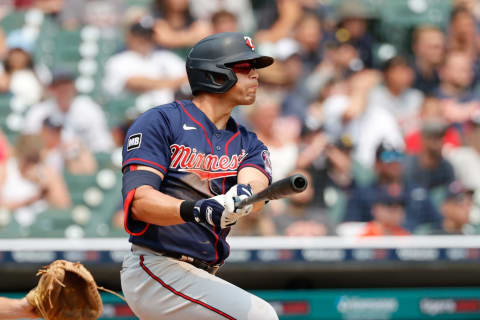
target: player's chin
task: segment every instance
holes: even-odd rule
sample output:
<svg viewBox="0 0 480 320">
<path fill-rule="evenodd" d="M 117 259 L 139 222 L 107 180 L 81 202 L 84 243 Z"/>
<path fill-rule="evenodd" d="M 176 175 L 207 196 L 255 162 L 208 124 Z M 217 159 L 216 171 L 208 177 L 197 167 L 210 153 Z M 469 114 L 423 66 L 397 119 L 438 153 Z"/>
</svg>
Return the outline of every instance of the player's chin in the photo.
<svg viewBox="0 0 480 320">
<path fill-rule="evenodd" d="M 256 93 L 250 93 L 244 96 L 244 101 L 243 105 L 249 105 L 254 103 L 256 99 Z"/>
<path fill-rule="evenodd" d="M 253 104 L 255 102 L 256 98 L 256 88 L 252 88 L 248 90 L 244 96 L 246 103 L 243 104 Z"/>
</svg>

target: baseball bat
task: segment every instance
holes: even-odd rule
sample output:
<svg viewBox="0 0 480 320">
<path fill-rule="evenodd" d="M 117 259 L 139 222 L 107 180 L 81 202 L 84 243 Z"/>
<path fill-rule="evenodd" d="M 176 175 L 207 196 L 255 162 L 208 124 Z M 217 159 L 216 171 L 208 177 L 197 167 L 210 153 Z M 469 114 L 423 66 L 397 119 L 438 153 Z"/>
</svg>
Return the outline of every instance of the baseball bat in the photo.
<svg viewBox="0 0 480 320">
<path fill-rule="evenodd" d="M 296 174 L 277 181 L 273 183 L 268 187 L 260 192 L 256 194 L 254 194 L 250 197 L 235 203 L 235 208 L 241 208 L 245 206 L 259 201 L 266 200 L 273 200 L 285 197 L 295 193 L 299 193 L 305 190 L 308 184 L 307 180 L 305 176 L 301 174 Z"/>
</svg>

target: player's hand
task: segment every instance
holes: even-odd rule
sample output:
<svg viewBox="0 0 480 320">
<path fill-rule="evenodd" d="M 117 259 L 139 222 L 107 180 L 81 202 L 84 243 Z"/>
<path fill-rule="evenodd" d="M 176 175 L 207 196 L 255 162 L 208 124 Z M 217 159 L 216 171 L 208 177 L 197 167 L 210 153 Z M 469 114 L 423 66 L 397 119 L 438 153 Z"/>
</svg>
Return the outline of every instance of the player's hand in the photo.
<svg viewBox="0 0 480 320">
<path fill-rule="evenodd" d="M 196 222 L 202 223 L 207 223 L 213 226 L 222 228 L 223 229 L 232 225 L 235 224 L 239 217 L 234 211 L 234 198 L 225 194 L 226 195 L 219 195 L 211 198 L 199 200 L 194 204 L 193 212 Z"/>
<path fill-rule="evenodd" d="M 253 193 L 250 185 L 241 184 L 237 184 L 229 189 L 226 195 L 233 198 L 235 203 L 252 196 Z M 253 203 L 242 208 L 238 208 L 233 211 L 241 216 L 249 215 L 248 214 L 252 211 L 253 207 Z"/>
</svg>

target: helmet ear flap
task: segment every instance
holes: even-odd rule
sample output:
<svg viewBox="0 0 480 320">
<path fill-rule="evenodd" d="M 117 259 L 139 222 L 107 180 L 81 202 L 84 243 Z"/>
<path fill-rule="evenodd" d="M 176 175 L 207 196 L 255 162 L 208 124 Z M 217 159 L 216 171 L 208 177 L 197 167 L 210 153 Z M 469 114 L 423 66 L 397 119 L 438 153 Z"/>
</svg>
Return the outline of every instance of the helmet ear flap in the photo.
<svg viewBox="0 0 480 320">
<path fill-rule="evenodd" d="M 224 93 L 234 86 L 237 82 L 237 78 L 234 72 L 230 68 L 214 66 L 199 65 L 197 66 L 187 66 L 187 73 L 192 91 L 194 95 L 200 92 Z"/>
</svg>

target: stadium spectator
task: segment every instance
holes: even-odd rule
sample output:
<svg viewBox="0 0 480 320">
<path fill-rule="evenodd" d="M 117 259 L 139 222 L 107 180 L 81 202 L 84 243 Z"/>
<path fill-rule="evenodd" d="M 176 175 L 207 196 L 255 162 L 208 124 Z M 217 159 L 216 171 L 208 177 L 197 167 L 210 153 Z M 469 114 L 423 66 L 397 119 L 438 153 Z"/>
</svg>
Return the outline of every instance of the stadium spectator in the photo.
<svg viewBox="0 0 480 320">
<path fill-rule="evenodd" d="M 448 42 L 448 49 L 451 51 L 457 51 L 466 54 L 473 62 L 473 79 L 472 84 L 475 85 L 479 77 L 480 65 L 480 61 L 478 56 L 479 52 L 479 46 L 478 42 L 480 39 L 477 29 L 477 23 L 473 14 L 466 7 L 458 6 L 452 10 L 451 16 L 448 33 L 449 33 Z"/>
<path fill-rule="evenodd" d="M 333 188 L 338 192 L 348 193 L 355 187 L 359 185 L 365 185 L 372 178 L 367 169 L 353 159 L 353 152 L 354 146 L 352 137 L 348 135 L 344 135 L 332 143 L 330 143 L 327 136 L 321 131 L 304 134 L 302 140 L 305 146 L 298 156 L 297 167 L 302 168 L 307 168 L 311 175 L 311 182 L 314 186 L 315 196 L 312 200 L 318 207 L 325 208 L 331 204 L 326 203 L 328 196 L 325 195 Z"/>
<path fill-rule="evenodd" d="M 391 144 L 399 147 L 403 147 L 403 139 L 401 131 L 394 117 L 386 109 L 375 107 L 375 102 L 370 97 L 371 90 L 380 82 L 381 78 L 377 71 L 369 70 L 364 70 L 354 74 L 346 81 L 346 85 L 340 84 L 340 89 L 332 89 L 332 94 L 323 102 L 321 118 L 324 120 L 325 131 L 334 141 L 344 134 L 348 134 L 353 137 L 355 146 L 355 159 L 368 168 L 373 167 L 375 150 L 377 146 L 381 141 L 385 141 Z"/>
<path fill-rule="evenodd" d="M 419 26 L 414 32 L 412 38 L 413 59 L 412 66 L 415 76 L 413 87 L 420 90 L 427 95 L 432 94 L 433 92 L 440 83 L 438 71 L 443 61 L 445 49 L 445 37 L 443 33 L 439 28 L 432 26 Z"/>
<path fill-rule="evenodd" d="M 369 222 L 373 220 L 371 208 L 377 194 L 383 190 L 396 197 L 402 194 L 405 196 L 405 206 L 406 218 L 403 227 L 410 232 L 415 232 L 416 229 L 426 224 L 434 226 L 439 226 L 441 222 L 441 217 L 434 206 L 429 197 L 427 190 L 405 179 L 403 166 L 404 154 L 398 149 L 386 143 L 382 143 L 378 147 L 376 151 L 375 169 L 377 176 L 373 182 L 365 187 L 359 187 L 354 189 L 348 202 L 344 220 L 344 222 L 356 221 L 357 222 Z"/>
<path fill-rule="evenodd" d="M 214 29 L 216 24 L 218 27 L 218 17 L 226 18 L 227 16 L 223 14 L 219 15 L 219 13 L 223 13 L 228 12 L 231 17 L 228 17 L 228 21 L 232 22 L 232 15 L 236 21 L 234 25 L 239 25 L 234 30 L 242 32 L 246 34 L 250 34 L 256 29 L 256 23 L 251 1 L 247 0 L 190 0 L 190 10 L 193 16 L 199 20 L 212 20 Z M 214 31 L 214 33 L 220 32 L 222 31 Z"/>
<path fill-rule="evenodd" d="M 6 179 L 7 169 L 7 160 L 8 162 L 10 152 L 9 147 L 8 141 L 1 130 L 0 128 L 0 188 L 4 183 Z"/>
<path fill-rule="evenodd" d="M 175 54 L 166 50 L 155 50 L 155 44 L 153 41 L 153 22 L 152 18 L 147 16 L 130 26 L 126 39 L 127 50 L 114 55 L 107 60 L 105 68 L 105 76 L 103 82 L 105 90 L 112 98 L 121 98 L 123 93 L 129 92 L 141 95 L 153 106 L 165 103 L 174 99 L 174 93 L 186 80 L 185 62 Z"/>
<path fill-rule="evenodd" d="M 323 55 L 322 60 L 310 74 L 306 78 L 302 84 L 302 93 L 306 101 L 312 102 L 319 98 L 324 99 L 330 95 L 330 89 L 335 89 L 344 87 L 344 81 L 356 73 L 364 69 L 364 65 L 360 59 L 358 50 L 349 42 L 343 42 L 337 39 L 326 41 L 323 47 Z"/>
<path fill-rule="evenodd" d="M 25 104 L 30 106 L 40 101 L 43 96 L 43 87 L 38 78 L 35 72 L 33 59 L 29 53 L 21 48 L 13 48 L 8 51 L 7 56 L 3 64 L 4 74 L 0 76 L 3 80 L 1 86 L 5 90 L 10 92 Z"/>
<path fill-rule="evenodd" d="M 302 140 L 305 144 L 298 157 L 297 166 L 300 168 L 307 168 L 311 176 L 309 183 L 311 183 L 314 191 L 314 196 L 311 200 L 311 205 L 324 210 L 328 210 L 328 224 L 330 228 L 342 221 L 344 213 L 344 208 L 345 200 L 354 188 L 368 184 L 373 179 L 373 175 L 370 170 L 365 168 L 353 158 L 353 151 L 354 147 L 352 138 L 348 135 L 344 135 L 334 142 L 329 142 L 328 137 L 321 131 L 304 134 Z"/>
<path fill-rule="evenodd" d="M 42 142 L 44 148 L 42 152 L 45 164 L 57 170 L 58 174 L 62 174 L 65 168 L 72 174 L 78 175 L 89 174 L 93 174 L 97 169 L 97 165 L 95 157 L 79 139 L 72 137 L 67 141 L 62 140 L 62 131 L 63 125 L 60 120 L 53 117 L 49 117 L 44 120 L 41 132 Z"/>
<path fill-rule="evenodd" d="M 366 6 L 359 1 L 345 0 L 341 4 L 338 10 L 339 22 L 336 34 L 340 41 L 344 42 L 348 42 L 356 48 L 359 53 L 359 56 L 365 68 L 372 68 L 374 63 L 373 58 L 373 46 L 375 41 L 372 35 L 368 31 L 368 20 L 366 19 L 372 18 L 372 14 Z"/>
<path fill-rule="evenodd" d="M 224 10 L 220 10 L 213 13 L 211 17 L 211 21 L 213 33 L 232 32 L 238 32 L 238 20 L 236 15 L 232 12 Z M 193 2 L 196 3 L 198 2 Z"/>
<path fill-rule="evenodd" d="M 0 29 L 0 61 L 4 61 L 5 58 L 8 52 L 8 46 L 6 40 L 6 36 L 4 31 L 1 27 Z M 1 17 L 1 13 L 0 14 Z M 0 11 L 1 12 L 1 9 Z"/>
<path fill-rule="evenodd" d="M 290 37 L 293 30 L 302 17 L 304 10 L 300 1 L 294 0 L 278 0 L 274 1 L 265 1 L 263 6 L 258 9 L 258 14 L 257 18 L 258 24 L 258 28 L 255 34 L 255 39 L 258 44 L 271 43 L 275 43 L 281 39 Z"/>
<path fill-rule="evenodd" d="M 125 140 L 128 129 L 130 127 L 134 120 L 132 119 L 125 119 L 123 122 L 116 126 L 112 129 L 112 135 L 115 147 L 122 147 Z"/>
<path fill-rule="evenodd" d="M 65 2 L 60 15 L 64 28 L 73 29 L 86 25 L 96 26 L 103 29 L 118 28 L 121 24 L 121 19 L 124 15 L 125 7 L 124 1 L 110 0 L 104 0 L 100 1 L 96 0 L 86 0 L 82 1 L 72 0 L 64 0 Z"/>
<path fill-rule="evenodd" d="M 452 165 L 442 156 L 443 139 L 449 126 L 444 120 L 432 118 L 424 120 L 422 127 L 422 143 L 423 147 L 419 154 L 408 156 L 405 160 L 405 176 L 408 181 L 412 181 L 430 191 L 438 187 L 446 187 L 454 180 L 455 174 Z"/>
<path fill-rule="evenodd" d="M 405 200 L 403 194 L 393 195 L 389 194 L 387 190 L 377 190 L 377 194 L 374 197 L 372 205 L 372 214 L 373 220 L 367 223 L 364 230 L 361 234 L 362 237 L 381 236 L 402 236 L 409 235 L 408 231 L 402 227 L 405 220 Z"/>
<path fill-rule="evenodd" d="M 439 120 L 444 119 L 443 109 L 440 100 L 434 97 L 428 96 L 423 101 L 420 111 L 419 118 L 416 123 L 419 127 L 410 132 L 405 134 L 405 151 L 409 154 L 418 154 L 423 148 L 421 124 L 429 119 Z M 458 147 L 462 144 L 462 138 L 458 130 L 455 126 L 449 126 L 446 131 L 443 137 L 443 149 L 446 150 Z"/>
<path fill-rule="evenodd" d="M 476 230 L 475 226 L 471 224 L 470 216 L 473 206 L 473 191 L 465 187 L 458 181 L 453 181 L 448 187 L 446 196 L 442 206 L 442 213 L 444 217 L 442 228 L 443 234 L 473 234 Z"/>
<path fill-rule="evenodd" d="M 156 20 L 154 30 L 155 30 L 154 39 L 159 45 L 165 48 L 180 48 L 191 47 L 194 43 L 211 34 L 212 30 L 208 19 L 202 20 L 195 20 L 190 11 L 189 0 L 153 0 L 153 9 Z"/>
<path fill-rule="evenodd" d="M 31 107 L 26 116 L 24 130 L 25 133 L 40 133 L 44 120 L 51 116 L 61 120 L 63 124 L 63 131 L 62 136 L 67 139 L 70 137 L 78 137 L 88 148 L 94 152 L 108 152 L 113 145 L 111 136 L 107 126 L 105 114 L 103 112 L 102 108 L 89 97 L 82 95 L 77 95 L 74 82 L 74 76 L 72 73 L 58 70 L 54 72 L 52 81 L 49 86 L 50 99 L 46 100 Z"/>
<path fill-rule="evenodd" d="M 17 211 L 21 224 L 29 224 L 33 223 L 36 214 L 50 207 L 61 209 L 65 209 L 69 207 L 71 203 L 69 192 L 62 176 L 53 168 L 43 163 L 41 154 L 43 146 L 41 137 L 37 135 L 23 135 L 19 137 L 15 147 L 15 157 L 11 158 L 7 165 L 7 173 L 6 180 L 0 193 L 0 200 L 1 206 L 11 211 Z"/>
<path fill-rule="evenodd" d="M 308 73 L 312 71 L 321 61 L 322 50 L 321 49 L 321 43 L 323 38 L 322 31 L 322 26 L 320 18 L 316 14 L 309 12 L 305 12 L 302 16 L 295 29 L 294 30 L 294 37 L 300 47 L 299 53 L 303 66 L 304 71 Z"/>
<path fill-rule="evenodd" d="M 272 163 L 273 181 L 281 179 L 287 176 L 295 167 L 298 155 L 298 148 L 296 140 L 299 134 L 299 129 L 300 125 L 294 120 L 287 118 L 282 118 L 280 111 L 280 98 L 264 91 L 258 91 L 254 108 L 250 109 L 249 120 L 258 137 L 268 148 L 270 152 L 270 158 Z"/>
<path fill-rule="evenodd" d="M 418 128 L 419 115 L 421 106 L 423 99 L 423 95 L 421 91 L 411 88 L 414 77 L 413 71 L 403 57 L 397 56 L 388 60 L 383 67 L 383 75 L 384 81 L 383 85 L 378 86 L 372 89 L 370 100 L 371 104 L 378 108 L 384 108 L 394 116 L 404 135 Z"/>
<path fill-rule="evenodd" d="M 472 89 L 473 75 L 473 62 L 471 57 L 465 53 L 457 51 L 448 52 L 444 63 L 440 71 L 440 76 L 441 82 L 434 92 L 435 96 L 442 100 L 444 112 L 446 119 L 453 123 L 462 123 L 468 120 L 474 115 L 479 112 L 479 103 L 478 105 L 479 95 Z"/>
<path fill-rule="evenodd" d="M 475 117 L 464 126 L 465 141 L 467 142 L 463 146 L 453 149 L 446 153 L 446 159 L 452 164 L 457 179 L 464 185 L 475 190 L 480 190 L 480 117 Z"/>
<path fill-rule="evenodd" d="M 271 214 L 275 225 L 276 235 L 291 236 L 297 237 L 300 236 L 323 236 L 328 233 L 326 212 L 321 208 L 316 206 L 312 201 L 315 195 L 314 184 L 309 183 L 306 190 L 301 193 L 290 196 L 281 211 L 273 214 Z M 305 175 L 308 181 L 312 181 L 310 174 L 305 171 L 297 171 L 296 169 L 295 173 L 301 173 Z"/>
</svg>

